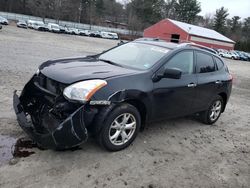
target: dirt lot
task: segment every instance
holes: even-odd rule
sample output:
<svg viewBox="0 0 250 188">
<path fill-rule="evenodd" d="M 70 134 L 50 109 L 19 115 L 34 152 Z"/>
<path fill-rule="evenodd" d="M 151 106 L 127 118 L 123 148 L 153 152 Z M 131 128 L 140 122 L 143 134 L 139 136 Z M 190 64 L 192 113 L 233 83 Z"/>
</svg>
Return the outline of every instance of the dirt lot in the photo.
<svg viewBox="0 0 250 188">
<path fill-rule="evenodd" d="M 38 149 L 31 149 L 36 153 L 28 157 L 12 160 L 9 164 L 11 146 L 17 138 L 26 136 L 18 126 L 12 107 L 12 93 L 14 89 L 21 89 L 36 70 L 38 65 L 46 60 L 61 57 L 78 56 L 100 52 L 115 45 L 117 41 L 39 32 L 30 30 L 18 29 L 12 26 L 6 26 L 0 33 L 0 156 L 0 187 L 123 187 L 226 187 L 250 187 L 250 66 L 250 62 L 228 61 L 229 68 L 235 77 L 233 91 L 227 109 L 216 124 L 212 126 L 204 125 L 191 118 L 186 118 L 164 121 L 149 125 L 147 129 L 139 134 L 133 145 L 123 151 L 115 153 L 110 153 L 103 150 L 96 144 L 94 140 L 90 140 L 82 146 L 82 150 L 59 152 L 48 150 L 42 151 Z"/>
</svg>

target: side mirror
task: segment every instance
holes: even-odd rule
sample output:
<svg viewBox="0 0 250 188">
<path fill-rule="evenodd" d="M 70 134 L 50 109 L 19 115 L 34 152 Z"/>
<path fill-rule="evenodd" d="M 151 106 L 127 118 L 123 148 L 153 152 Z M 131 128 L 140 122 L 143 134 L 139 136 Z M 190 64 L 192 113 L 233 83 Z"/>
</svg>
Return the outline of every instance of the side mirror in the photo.
<svg viewBox="0 0 250 188">
<path fill-rule="evenodd" d="M 161 80 L 163 78 L 178 79 L 180 79 L 182 74 L 182 71 L 178 69 L 174 68 L 170 69 L 166 69 L 163 71 L 162 72 L 162 73 L 155 74 L 152 79 L 154 81 L 152 82 L 157 82 Z"/>
<path fill-rule="evenodd" d="M 171 68 L 173 69 L 165 69 L 164 74 L 161 76 L 164 78 L 179 79 L 181 78 L 182 73 L 183 72 L 179 69 Z"/>
</svg>

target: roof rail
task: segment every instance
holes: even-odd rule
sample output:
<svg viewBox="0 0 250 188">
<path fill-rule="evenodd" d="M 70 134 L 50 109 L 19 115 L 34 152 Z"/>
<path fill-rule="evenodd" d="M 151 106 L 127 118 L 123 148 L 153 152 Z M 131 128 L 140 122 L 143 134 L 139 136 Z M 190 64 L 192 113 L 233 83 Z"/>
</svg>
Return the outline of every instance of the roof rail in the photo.
<svg viewBox="0 0 250 188">
<path fill-rule="evenodd" d="M 210 52 L 214 54 L 218 55 L 218 52 L 215 50 L 211 48 L 201 45 L 191 42 L 189 43 L 182 43 L 177 46 L 177 47 L 181 48 L 179 47 L 194 47 L 202 49 Z"/>
<path fill-rule="evenodd" d="M 148 38 L 144 37 L 146 38 L 142 37 L 144 38 L 139 38 L 134 41 L 153 41 L 166 42 L 166 41 L 159 38 Z"/>
</svg>

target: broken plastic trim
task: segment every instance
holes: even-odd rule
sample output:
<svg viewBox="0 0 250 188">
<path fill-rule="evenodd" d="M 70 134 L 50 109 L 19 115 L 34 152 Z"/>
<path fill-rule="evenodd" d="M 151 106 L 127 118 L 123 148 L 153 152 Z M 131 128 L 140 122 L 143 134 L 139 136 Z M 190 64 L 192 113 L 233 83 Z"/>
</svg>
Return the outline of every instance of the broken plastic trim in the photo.
<svg viewBox="0 0 250 188">
<path fill-rule="evenodd" d="M 45 148 L 52 149 L 66 149 L 78 146 L 86 141 L 88 137 L 88 133 L 84 121 L 84 115 L 85 107 L 84 105 L 79 108 L 73 113 L 66 118 L 62 123 L 58 124 L 58 126 L 52 130 L 48 130 L 48 133 L 40 134 L 42 133 L 37 132 L 33 125 L 30 121 L 27 121 L 27 112 L 25 112 L 23 107 L 20 101 L 18 96 L 15 90 L 13 98 L 13 104 L 19 125 L 37 144 Z"/>
</svg>

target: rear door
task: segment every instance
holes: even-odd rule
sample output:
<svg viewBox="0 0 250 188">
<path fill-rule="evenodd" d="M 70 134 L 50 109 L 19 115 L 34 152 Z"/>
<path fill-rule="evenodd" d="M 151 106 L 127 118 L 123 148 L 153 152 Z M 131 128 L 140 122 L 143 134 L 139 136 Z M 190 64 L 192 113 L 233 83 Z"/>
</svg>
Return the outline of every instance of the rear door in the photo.
<svg viewBox="0 0 250 188">
<path fill-rule="evenodd" d="M 212 54 L 196 50 L 198 51 L 195 51 L 197 82 L 197 96 L 194 100 L 194 108 L 196 108 L 196 111 L 204 110 L 207 109 L 212 99 L 217 95 L 218 91 L 218 86 L 222 84 L 222 83 L 219 76 L 218 75 L 217 67 L 214 61 L 213 55 Z"/>
<path fill-rule="evenodd" d="M 196 96 L 196 92 L 195 87 L 197 83 L 196 75 L 194 73 L 194 55 L 193 50 L 185 50 L 180 52 L 175 55 L 168 61 L 166 63 L 159 71 L 163 71 L 167 68 L 177 68 L 182 71 L 182 75 L 180 79 L 163 78 L 159 81 L 154 83 L 153 98 L 153 110 L 154 118 L 168 118 L 182 116 L 187 114 L 192 113 L 192 108 L 193 100 Z"/>
</svg>

